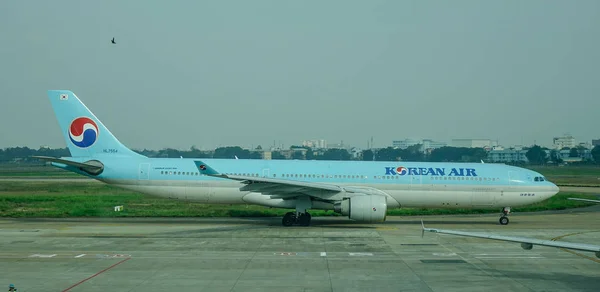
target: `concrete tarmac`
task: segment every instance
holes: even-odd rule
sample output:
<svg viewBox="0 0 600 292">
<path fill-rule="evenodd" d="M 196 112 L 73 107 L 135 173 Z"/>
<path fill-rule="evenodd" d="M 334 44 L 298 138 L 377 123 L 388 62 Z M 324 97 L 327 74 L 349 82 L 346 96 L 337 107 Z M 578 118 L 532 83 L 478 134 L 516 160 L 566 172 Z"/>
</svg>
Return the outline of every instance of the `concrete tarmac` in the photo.
<svg viewBox="0 0 600 292">
<path fill-rule="evenodd" d="M 591 253 L 566 251 L 555 248 L 534 246 L 532 250 L 522 250 L 519 244 L 489 240 L 428 233 L 421 237 L 420 219 L 423 218 L 427 227 L 551 239 L 594 244 L 600 244 L 600 211 L 557 214 L 514 214 L 508 226 L 499 226 L 496 215 L 389 217 L 385 224 L 361 224 L 338 218 L 314 218 L 312 227 L 282 227 L 279 218 L 238 219 L 234 218 L 172 219 L 145 218 L 37 219 L 0 219 L 0 286 L 14 283 L 21 292 L 40 291 L 334 291 L 598 291 L 600 284 L 600 260 Z"/>
</svg>

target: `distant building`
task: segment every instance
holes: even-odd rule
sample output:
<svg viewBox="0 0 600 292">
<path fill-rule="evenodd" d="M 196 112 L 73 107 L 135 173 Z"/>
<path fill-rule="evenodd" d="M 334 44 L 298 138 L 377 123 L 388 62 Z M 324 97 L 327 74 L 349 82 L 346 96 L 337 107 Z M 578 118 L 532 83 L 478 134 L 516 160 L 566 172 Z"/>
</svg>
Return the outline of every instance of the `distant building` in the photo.
<svg viewBox="0 0 600 292">
<path fill-rule="evenodd" d="M 591 149 L 593 148 L 592 144 L 591 144 L 588 142 L 581 142 L 576 145 L 576 148 L 580 148 Z"/>
<path fill-rule="evenodd" d="M 488 139 L 453 139 L 452 142 L 452 146 L 455 147 L 477 148 L 483 148 L 490 149 L 498 145 L 497 141 L 495 141 Z"/>
<path fill-rule="evenodd" d="M 392 147 L 396 148 L 405 149 L 411 146 L 412 146 L 424 143 L 422 142 L 424 141 L 420 139 L 416 139 L 409 138 L 402 140 L 398 140 L 392 141 Z"/>
<path fill-rule="evenodd" d="M 349 145 L 345 145 L 342 140 L 342 142 L 338 143 L 328 144 L 327 143 L 326 148 L 331 149 L 345 149 L 347 150 L 353 148 Z"/>
<path fill-rule="evenodd" d="M 589 149 L 585 149 L 581 150 L 578 150 L 578 156 L 576 157 L 570 157 L 571 151 L 572 150 L 562 150 L 558 151 L 558 154 L 560 158 L 566 162 L 573 162 L 592 159 L 591 152 Z"/>
<path fill-rule="evenodd" d="M 422 145 L 420 151 L 423 152 L 447 146 L 447 144 L 443 142 L 440 142 L 434 141 L 430 139 L 416 139 L 409 138 L 402 140 L 398 140 L 392 141 L 392 147 L 402 149 L 406 149 L 409 147 L 416 145 Z"/>
<path fill-rule="evenodd" d="M 529 162 L 526 156 L 527 150 L 518 149 L 520 150 L 512 149 L 498 149 L 496 148 L 488 152 L 488 160 L 494 163 L 501 163 L 524 162 Z"/>
<path fill-rule="evenodd" d="M 423 139 L 422 142 L 422 150 L 424 150 L 424 151 L 436 149 L 447 146 L 447 143 L 443 142 L 439 142 L 428 139 Z"/>
<path fill-rule="evenodd" d="M 268 160 L 272 160 L 272 152 L 270 151 L 264 151 L 263 154 L 263 159 Z"/>
<path fill-rule="evenodd" d="M 304 140 L 302 144 L 302 146 L 318 149 L 323 148 L 327 148 L 326 140 L 321 139 L 319 140 Z"/>
<path fill-rule="evenodd" d="M 359 148 L 354 147 L 350 149 L 349 152 L 351 155 L 353 159 L 362 159 L 362 154 L 363 150 Z"/>
<path fill-rule="evenodd" d="M 553 140 L 553 148 L 558 150 L 562 149 L 566 147 L 568 148 L 572 148 L 576 147 L 575 140 L 573 136 L 567 134 L 561 137 L 554 137 Z"/>
</svg>

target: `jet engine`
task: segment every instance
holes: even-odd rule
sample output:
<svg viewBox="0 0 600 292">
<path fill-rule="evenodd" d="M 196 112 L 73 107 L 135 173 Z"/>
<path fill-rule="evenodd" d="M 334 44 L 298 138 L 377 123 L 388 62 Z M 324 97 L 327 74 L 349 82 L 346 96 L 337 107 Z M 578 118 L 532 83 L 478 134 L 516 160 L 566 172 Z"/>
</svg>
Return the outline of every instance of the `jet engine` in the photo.
<svg viewBox="0 0 600 292">
<path fill-rule="evenodd" d="M 384 222 L 386 218 L 387 207 L 386 198 L 385 196 L 377 195 L 359 195 L 334 203 L 334 211 L 348 217 L 353 220 L 372 223 L 373 222 Z"/>
<path fill-rule="evenodd" d="M 533 244 L 529 243 L 521 243 L 521 247 L 526 250 L 531 250 L 533 248 Z"/>
</svg>

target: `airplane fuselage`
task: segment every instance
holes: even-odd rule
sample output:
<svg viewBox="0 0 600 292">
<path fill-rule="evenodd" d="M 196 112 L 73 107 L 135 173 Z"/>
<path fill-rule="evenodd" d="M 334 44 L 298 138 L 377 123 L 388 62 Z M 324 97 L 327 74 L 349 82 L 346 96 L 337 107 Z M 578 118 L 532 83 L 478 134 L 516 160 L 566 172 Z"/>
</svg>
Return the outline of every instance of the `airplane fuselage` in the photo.
<svg viewBox="0 0 600 292">
<path fill-rule="evenodd" d="M 549 198 L 558 192 L 558 187 L 547 181 L 537 181 L 543 176 L 530 170 L 501 164 L 458 163 L 344 161 L 262 160 L 228 159 L 201 159 L 224 174 L 283 179 L 296 181 L 332 184 L 380 190 L 387 198 L 388 208 L 408 207 L 439 208 L 496 208 L 506 206 L 519 206 L 531 204 Z M 198 159 L 146 158 L 122 158 L 108 154 L 97 158 L 105 165 L 104 171 L 99 175 L 93 177 L 104 182 L 151 195 L 175 199 L 216 204 L 254 204 L 273 207 L 294 208 L 296 202 L 247 191 L 239 191 L 244 183 L 232 180 L 202 175 L 194 163 Z M 334 205 L 330 202 L 318 201 L 313 204 L 313 209 L 332 210 Z M 346 194 L 340 193 L 338 197 L 331 197 L 332 200 L 343 200 Z"/>
</svg>

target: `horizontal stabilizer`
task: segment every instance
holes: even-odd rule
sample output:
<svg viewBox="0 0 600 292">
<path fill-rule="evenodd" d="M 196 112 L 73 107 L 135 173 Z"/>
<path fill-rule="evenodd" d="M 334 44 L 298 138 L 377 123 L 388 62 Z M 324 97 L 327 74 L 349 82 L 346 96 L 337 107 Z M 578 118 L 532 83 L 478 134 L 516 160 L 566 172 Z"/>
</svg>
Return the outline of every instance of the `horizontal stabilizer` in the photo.
<svg viewBox="0 0 600 292">
<path fill-rule="evenodd" d="M 46 161 L 51 162 L 63 164 L 70 166 L 75 167 L 90 174 L 96 175 L 100 174 L 103 170 L 104 166 L 100 161 L 94 160 L 83 162 L 77 162 L 58 158 L 43 156 L 33 156 L 31 157 Z"/>
</svg>

